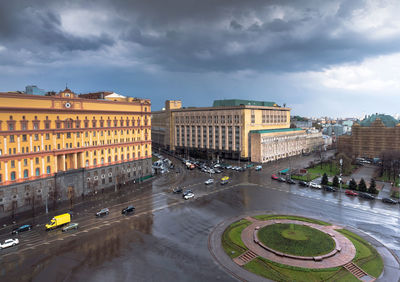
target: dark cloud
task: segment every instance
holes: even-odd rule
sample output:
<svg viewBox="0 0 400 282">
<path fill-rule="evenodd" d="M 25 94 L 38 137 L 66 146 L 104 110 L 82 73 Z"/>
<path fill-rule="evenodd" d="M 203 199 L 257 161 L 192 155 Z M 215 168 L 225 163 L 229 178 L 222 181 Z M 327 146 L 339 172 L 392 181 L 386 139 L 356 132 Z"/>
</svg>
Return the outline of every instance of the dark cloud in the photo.
<svg viewBox="0 0 400 282">
<path fill-rule="evenodd" d="M 65 59 L 64 53 L 78 51 L 82 53 L 99 51 L 114 45 L 132 46 L 132 52 L 125 52 L 122 56 L 128 61 L 138 61 L 157 65 L 167 70 L 199 72 L 218 71 L 227 72 L 248 69 L 258 71 L 297 71 L 318 70 L 336 64 L 359 61 L 371 56 L 400 51 L 399 38 L 395 37 L 383 40 L 371 39 L 370 34 L 348 29 L 343 23 L 350 19 L 355 11 L 365 9 L 366 1 L 358 0 L 351 1 L 341 0 L 330 1 L 288 0 L 202 0 L 171 0 L 167 2 L 156 0 L 139 1 L 113 0 L 90 0 L 81 2 L 40 0 L 34 1 L 0 1 L 0 44 L 14 50 L 26 50 L 27 54 L 38 60 Z M 110 18 L 108 29 L 89 36 L 81 36 L 65 32 L 61 16 L 65 10 L 77 10 L 100 11 Z M 45 55 L 52 52 L 52 56 Z"/>
</svg>

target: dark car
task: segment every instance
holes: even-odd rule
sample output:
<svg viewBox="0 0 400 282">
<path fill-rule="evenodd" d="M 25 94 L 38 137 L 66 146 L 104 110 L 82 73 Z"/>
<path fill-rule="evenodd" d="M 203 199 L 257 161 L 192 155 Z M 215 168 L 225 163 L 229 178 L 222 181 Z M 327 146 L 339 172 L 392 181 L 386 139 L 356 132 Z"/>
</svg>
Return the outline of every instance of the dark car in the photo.
<svg viewBox="0 0 400 282">
<path fill-rule="evenodd" d="M 299 181 L 298 184 L 301 186 L 308 187 L 309 186 L 307 182 L 303 181 Z"/>
<path fill-rule="evenodd" d="M 382 202 L 392 204 L 397 204 L 397 201 L 390 198 L 384 198 L 383 197 Z"/>
<path fill-rule="evenodd" d="M 279 176 L 278 181 L 282 182 L 286 182 L 286 179 L 282 177 L 280 177 Z"/>
<path fill-rule="evenodd" d="M 330 186 L 324 186 L 324 190 L 330 192 L 336 192 L 336 189 L 334 187 Z"/>
<path fill-rule="evenodd" d="M 359 197 L 360 197 L 371 200 L 375 199 L 376 198 L 372 195 L 368 193 L 361 192 L 359 193 Z"/>
<path fill-rule="evenodd" d="M 134 206 L 129 206 L 125 208 L 121 211 L 121 214 L 126 214 L 132 212 L 134 212 L 135 208 Z"/>
<path fill-rule="evenodd" d="M 17 234 L 21 232 L 28 231 L 32 229 L 32 226 L 28 224 L 27 225 L 23 225 L 17 228 L 12 231 L 12 234 Z"/>
<path fill-rule="evenodd" d="M 109 210 L 108 208 L 104 208 L 102 209 L 95 214 L 97 217 L 104 216 L 104 215 L 108 215 L 109 214 Z"/>
<path fill-rule="evenodd" d="M 182 188 L 174 188 L 173 191 L 174 194 L 178 194 L 183 192 Z"/>
<path fill-rule="evenodd" d="M 296 184 L 296 182 L 290 178 L 285 181 L 289 184 Z"/>
</svg>

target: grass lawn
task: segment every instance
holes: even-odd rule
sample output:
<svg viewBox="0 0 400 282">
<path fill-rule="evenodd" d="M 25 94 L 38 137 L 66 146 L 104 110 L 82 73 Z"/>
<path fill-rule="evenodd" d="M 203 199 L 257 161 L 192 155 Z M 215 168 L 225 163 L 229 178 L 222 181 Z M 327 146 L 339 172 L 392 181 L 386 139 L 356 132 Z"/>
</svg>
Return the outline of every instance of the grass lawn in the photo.
<svg viewBox="0 0 400 282">
<path fill-rule="evenodd" d="M 339 175 L 340 173 L 340 167 L 333 163 L 331 167 L 330 164 L 326 163 L 322 163 L 322 169 L 320 164 L 316 165 L 312 168 L 307 169 L 308 172 L 311 173 L 322 175 L 325 173 L 329 176 Z"/>
<path fill-rule="evenodd" d="M 328 226 L 332 224 L 326 222 L 314 219 L 307 218 L 298 216 L 284 215 L 257 215 L 252 217 L 259 220 L 284 219 L 301 221 L 323 225 Z"/>
<path fill-rule="evenodd" d="M 245 228 L 251 224 L 252 223 L 246 220 L 240 220 L 230 225 L 224 232 L 221 239 L 222 241 L 222 245 L 226 253 L 232 258 L 234 258 L 245 252 L 247 249 L 243 243 L 241 239 L 241 233 Z"/>
<path fill-rule="evenodd" d="M 313 173 L 309 173 L 303 176 L 297 175 L 291 175 L 291 178 L 295 180 L 307 181 L 308 182 L 313 180 L 321 176 L 318 174 Z"/>
<path fill-rule="evenodd" d="M 363 239 L 359 236 L 345 229 L 336 230 L 346 236 L 353 243 L 357 250 L 355 259 L 353 261 L 361 268 L 369 274 L 375 277 L 377 277 L 382 273 L 383 269 L 383 263 L 382 259 L 376 250 L 367 241 Z"/>
<path fill-rule="evenodd" d="M 274 224 L 266 226 L 260 229 L 258 235 L 259 240 L 267 246 L 275 250 L 294 255 L 303 256 L 317 256 L 326 254 L 333 250 L 335 246 L 335 243 L 329 235 L 316 229 L 302 225 L 283 223 L 285 224 Z"/>
</svg>

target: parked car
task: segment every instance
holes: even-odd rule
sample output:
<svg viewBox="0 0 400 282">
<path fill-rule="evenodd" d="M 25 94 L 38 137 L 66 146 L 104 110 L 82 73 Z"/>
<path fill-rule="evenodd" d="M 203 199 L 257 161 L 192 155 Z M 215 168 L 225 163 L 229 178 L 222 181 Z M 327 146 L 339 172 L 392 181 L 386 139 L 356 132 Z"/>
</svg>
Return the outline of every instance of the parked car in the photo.
<svg viewBox="0 0 400 282">
<path fill-rule="evenodd" d="M 104 208 L 102 209 L 95 214 L 97 217 L 104 216 L 102 215 L 107 215 L 109 214 L 109 210 L 108 208 Z"/>
<path fill-rule="evenodd" d="M 370 200 L 374 200 L 375 198 L 376 197 L 368 193 L 362 192 L 360 192 L 359 195 L 359 197 Z"/>
<path fill-rule="evenodd" d="M 186 200 L 190 199 L 194 197 L 194 193 L 189 193 L 183 196 L 185 197 L 182 197 Z"/>
<path fill-rule="evenodd" d="M 17 228 L 12 231 L 12 234 L 19 234 L 17 233 L 28 231 L 32 229 L 32 226 L 28 224 L 27 225 L 23 225 Z"/>
<path fill-rule="evenodd" d="M 255 170 L 258 171 L 262 170 L 262 166 L 260 165 L 259 165 L 255 167 Z"/>
<path fill-rule="evenodd" d="M 354 191 L 350 190 L 346 190 L 345 193 L 346 195 L 353 196 L 358 196 L 358 193 Z"/>
<path fill-rule="evenodd" d="M 322 186 L 321 185 L 314 182 L 310 182 L 309 185 L 310 188 L 321 189 L 322 189 Z"/>
<path fill-rule="evenodd" d="M 134 212 L 135 208 L 135 207 L 131 205 L 132 206 L 129 206 L 125 208 L 121 211 L 121 214 L 127 214 L 131 212 Z"/>
<path fill-rule="evenodd" d="M 383 197 L 382 202 L 392 204 L 397 204 L 397 201 L 390 198 L 384 198 Z"/>
<path fill-rule="evenodd" d="M 176 188 L 174 188 L 173 191 L 174 194 L 178 194 L 183 192 L 183 189 L 178 187 Z"/>
<path fill-rule="evenodd" d="M 272 174 L 271 177 L 273 180 L 278 180 L 278 177 L 274 174 Z"/>
<path fill-rule="evenodd" d="M 219 174 L 223 172 L 222 171 L 216 168 L 214 168 L 215 173 Z"/>
<path fill-rule="evenodd" d="M 330 186 L 324 186 L 324 190 L 330 192 L 336 192 L 336 189 L 334 187 Z"/>
<path fill-rule="evenodd" d="M 293 179 L 289 178 L 285 181 L 289 184 L 296 184 L 296 183 Z"/>
<path fill-rule="evenodd" d="M 230 169 L 232 169 L 232 167 L 233 166 L 229 165 L 225 168 Z"/>
<path fill-rule="evenodd" d="M 303 187 L 309 186 L 308 182 L 304 181 L 300 181 L 297 183 L 301 186 L 305 186 Z"/>
<path fill-rule="evenodd" d="M 68 225 L 63 228 L 62 227 L 62 232 L 64 232 L 75 229 L 75 230 L 78 229 L 79 224 L 77 223 L 71 223 Z"/>
<path fill-rule="evenodd" d="M 3 249 L 19 244 L 19 240 L 17 238 L 15 239 L 9 239 L 5 240 L 3 244 L 0 243 L 0 248 Z"/>
<path fill-rule="evenodd" d="M 205 184 L 208 185 L 214 183 L 214 179 L 209 179 L 205 181 Z"/>
</svg>

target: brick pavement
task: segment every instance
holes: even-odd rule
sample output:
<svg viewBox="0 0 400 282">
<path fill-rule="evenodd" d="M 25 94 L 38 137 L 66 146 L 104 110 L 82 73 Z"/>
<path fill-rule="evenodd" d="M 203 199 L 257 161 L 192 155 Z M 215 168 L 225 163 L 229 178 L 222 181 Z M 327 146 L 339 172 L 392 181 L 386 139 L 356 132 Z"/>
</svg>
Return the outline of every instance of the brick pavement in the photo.
<svg viewBox="0 0 400 282">
<path fill-rule="evenodd" d="M 355 256 L 356 250 L 352 242 L 343 235 L 335 230 L 341 228 L 336 226 L 323 226 L 316 224 L 294 220 L 283 220 L 285 219 L 275 220 L 260 221 L 252 219 L 253 223 L 244 229 L 241 235 L 241 238 L 244 244 L 253 252 L 260 256 L 275 262 L 298 267 L 307 268 L 318 269 L 342 266 L 349 262 L 351 262 Z M 254 241 L 254 233 L 257 227 L 261 228 L 268 225 L 274 224 L 277 223 L 292 223 L 305 225 L 319 230 L 325 233 L 332 234 L 340 247 L 340 252 L 336 252 L 333 256 L 324 259 L 320 261 L 308 260 L 301 259 L 290 257 L 292 258 L 276 255 L 276 254 L 265 249 Z"/>
</svg>

